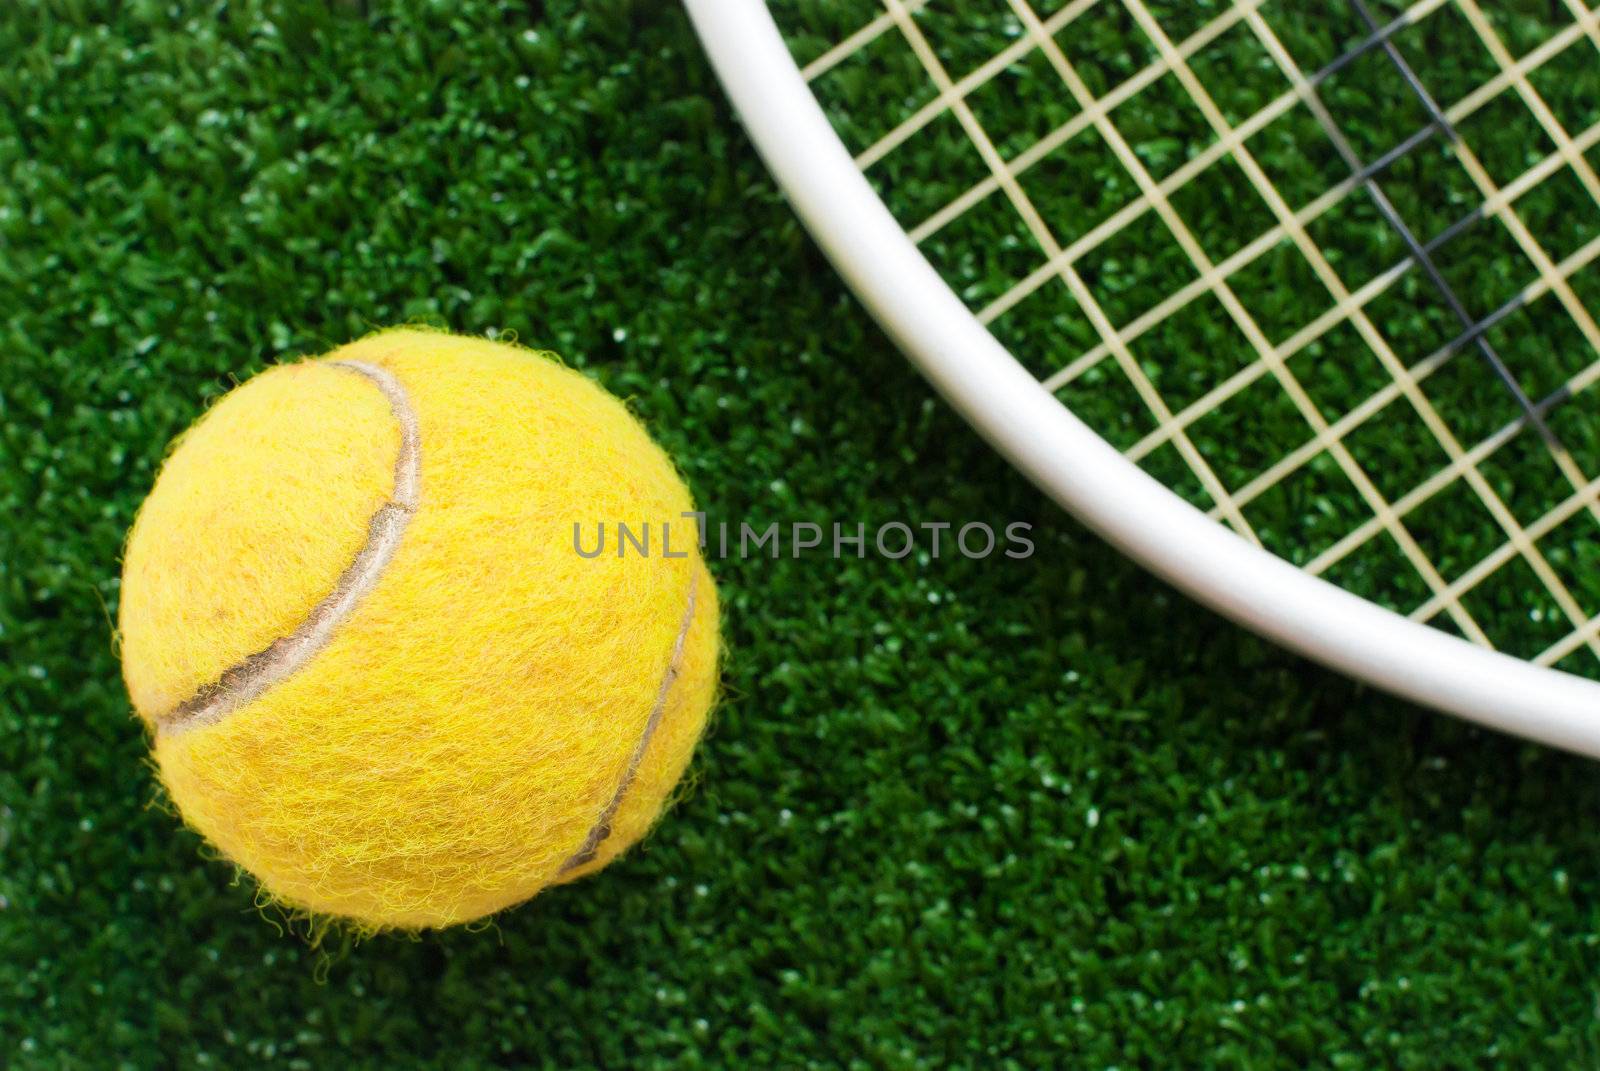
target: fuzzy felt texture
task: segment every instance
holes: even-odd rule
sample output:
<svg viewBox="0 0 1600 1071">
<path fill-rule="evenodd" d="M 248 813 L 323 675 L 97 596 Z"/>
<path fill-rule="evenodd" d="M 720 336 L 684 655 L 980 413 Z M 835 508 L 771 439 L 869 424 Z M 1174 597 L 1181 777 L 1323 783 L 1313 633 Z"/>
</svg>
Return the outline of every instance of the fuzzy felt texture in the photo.
<svg viewBox="0 0 1600 1071">
<path fill-rule="evenodd" d="M 371 336 L 313 362 L 270 370 L 234 391 L 185 436 L 166 465 L 129 538 L 121 613 L 126 678 L 137 709 L 152 727 L 162 778 L 185 819 L 283 903 L 377 927 L 444 926 L 481 917 L 604 865 L 645 834 L 682 774 L 711 706 L 716 679 L 718 610 L 715 589 L 694 547 L 690 498 L 673 466 L 618 400 L 553 360 L 503 344 L 405 329 Z M 296 628 L 332 590 L 368 538 L 368 522 L 394 492 L 400 416 L 372 381 L 333 360 L 385 370 L 401 387 L 417 429 L 418 498 L 391 560 L 326 641 L 297 671 L 213 724 L 189 724 L 174 713 L 190 695 Z M 616 528 L 673 525 L 673 553 L 578 555 L 572 526 Z M 600 823 L 609 829 L 581 862 L 572 863 Z"/>
</svg>

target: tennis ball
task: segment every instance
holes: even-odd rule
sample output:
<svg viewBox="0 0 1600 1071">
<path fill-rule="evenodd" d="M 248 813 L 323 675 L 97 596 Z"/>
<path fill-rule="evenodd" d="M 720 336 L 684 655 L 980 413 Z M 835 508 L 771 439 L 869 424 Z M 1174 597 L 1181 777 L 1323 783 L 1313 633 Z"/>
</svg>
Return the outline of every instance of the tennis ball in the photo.
<svg viewBox="0 0 1600 1071">
<path fill-rule="evenodd" d="M 134 707 L 150 729 L 161 778 L 184 819 L 283 905 L 376 927 L 439 927 L 478 918 L 604 866 L 647 832 L 681 776 L 712 705 L 718 648 L 718 596 L 699 553 L 690 497 L 671 462 L 617 399 L 549 358 L 503 344 L 414 329 L 372 335 L 317 359 L 272 368 L 231 391 L 177 442 L 137 517 L 126 546 L 119 624 L 124 675 Z M 623 522 L 636 539 L 586 557 Z"/>
</svg>

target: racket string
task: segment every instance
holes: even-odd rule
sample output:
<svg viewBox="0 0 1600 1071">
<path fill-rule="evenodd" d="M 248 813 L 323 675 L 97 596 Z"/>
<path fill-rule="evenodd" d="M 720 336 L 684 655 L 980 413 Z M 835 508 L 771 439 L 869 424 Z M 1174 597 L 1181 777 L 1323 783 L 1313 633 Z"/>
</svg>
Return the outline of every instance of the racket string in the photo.
<svg viewBox="0 0 1600 1071">
<path fill-rule="evenodd" d="M 1518 204 L 1554 175 L 1572 173 L 1600 206 L 1600 183 L 1585 156 L 1600 140 L 1600 121 L 1569 135 L 1528 77 L 1584 39 L 1600 50 L 1600 19 L 1578 0 L 1561 0 L 1572 19 L 1515 59 L 1474 0 L 1452 3 L 1495 61 L 1495 73 L 1443 108 L 1397 45 L 1401 35 L 1447 7 L 1447 0 L 1421 0 L 1381 25 L 1363 0 L 1350 1 L 1365 30 L 1353 44 L 1309 74 L 1301 74 L 1261 12 L 1267 0 L 1238 0 L 1174 44 L 1145 0 L 1119 0 L 1155 48 L 1155 58 L 1095 96 L 1056 43 L 1056 35 L 1097 6 L 1096 0 L 1077 0 L 1041 18 L 1024 0 L 1007 0 L 1021 32 L 957 79 L 916 25 L 929 0 L 884 0 L 885 10 L 805 64 L 813 88 L 897 30 L 932 83 L 933 94 L 857 154 L 858 167 L 870 170 L 943 115 L 954 115 L 984 162 L 983 175 L 907 231 L 914 241 L 930 240 L 995 193 L 1002 193 L 1044 254 L 1043 263 L 975 311 L 992 330 L 1004 328 L 1003 318 L 1046 284 L 1059 281 L 1094 327 L 1095 343 L 1040 380 L 1053 392 L 1073 385 L 1108 359 L 1131 384 L 1157 424 L 1127 451 L 1142 462 L 1171 445 L 1212 502 L 1211 514 L 1256 539 L 1244 509 L 1330 456 L 1371 514 L 1299 563 L 1315 574 L 1345 568 L 1387 531 L 1427 588 L 1412 615 L 1491 645 L 1463 600 L 1516 560 L 1531 570 L 1567 625 L 1561 638 L 1539 650 L 1534 660 L 1552 664 L 1585 647 L 1600 657 L 1600 616 L 1589 614 L 1539 544 L 1585 511 L 1600 522 L 1600 481 L 1588 478 L 1549 422 L 1551 415 L 1600 380 L 1600 360 L 1592 360 L 1534 401 L 1490 336 L 1546 295 L 1560 304 L 1592 352 L 1600 355 L 1600 330 L 1572 283 L 1600 254 L 1600 235 L 1555 259 L 1519 216 Z M 1207 296 L 1216 300 L 1249 342 L 1255 358 L 1187 404 L 1169 405 L 1132 350 L 1133 343 Z M 1061 241 L 1019 181 L 1022 175 L 1093 128 L 1138 186 L 1137 196 L 1072 240 Z M 1309 425 L 1310 437 L 1231 491 L 1188 430 L 1269 377 L 1279 383 Z M 1196 276 L 1117 327 L 1078 267 L 1147 212 L 1156 215 L 1186 255 Z M 1381 52 L 1430 118 L 1421 128 L 1364 162 L 1320 99 L 1322 89 L 1367 56 Z M 1071 93 L 1079 111 L 1006 159 L 965 101 L 1028 55 L 1043 55 Z M 1177 79 L 1209 124 L 1212 141 L 1159 180 L 1144 166 L 1111 117 L 1114 110 L 1169 75 Z M 1225 160 L 1238 164 L 1273 215 L 1274 225 L 1221 260 L 1209 258 L 1172 203 L 1173 196 Z M 1275 344 L 1234 293 L 1231 279 L 1286 243 L 1297 250 L 1334 299 L 1333 305 Z M 1446 455 L 1445 464 L 1388 502 L 1346 446 L 1346 438 L 1404 399 Z M 1310 113 L 1350 173 L 1294 210 L 1252 155 L 1247 141 L 1297 110 Z M 1475 207 L 1424 241 L 1382 188 L 1388 174 L 1426 145 L 1442 140 L 1480 197 Z M 1453 241 L 1496 219 L 1537 269 L 1534 278 L 1484 316 L 1470 309 L 1441 266 Z M 1224 35 L 1245 25 L 1291 85 L 1250 114 L 1230 124 L 1189 62 Z M 1329 420 L 1299 381 L 1288 360 L 1344 327 L 1352 328 L 1386 371 L 1389 381 Z M 1404 247 L 1406 255 L 1351 290 L 1308 231 L 1360 189 Z M 1466 447 L 1421 388 L 1455 356 L 1471 348 L 1515 404 L 1516 415 Z M 1502 532 L 1499 546 L 1465 565 L 1445 560 L 1441 570 L 1405 528 L 1406 516 L 1454 486 L 1466 486 Z M 1515 93 L 1556 148 L 1500 186 L 1458 131 L 1459 124 L 1501 99 Z M 1422 359 L 1407 366 L 1368 310 L 1416 268 L 1443 301 L 1460 330 Z M 1530 430 L 1572 491 L 1525 526 L 1481 468 Z"/>
<path fill-rule="evenodd" d="M 1541 435 L 1566 480 L 1580 493 L 1589 481 L 1556 438 L 1490 342 L 1485 331 L 1473 331 L 1474 318 L 1384 192 L 1376 175 L 1367 175 L 1361 184 L 1385 221 L 1400 235 L 1414 263 L 1418 264 L 1462 325 L 1473 334 L 1473 341 L 1497 379 L 1511 393 L 1527 423 Z M 1438 424 L 1438 436 L 1451 460 L 1450 470 L 1463 477 L 1504 532 L 1510 546 L 1523 558 L 1578 632 L 1589 617 L 1506 504 L 1436 415 L 1422 410 L 1425 421 Z M 1470 151 L 1392 40 L 1383 41 L 1381 48 L 1458 156 Z M 1302 94 L 1310 111 L 1352 173 L 1359 176 L 1366 170 L 1336 122 L 1312 88 Z M 1458 580 L 1432 597 L 1413 613 L 1425 620 L 1446 609 L 1458 623 L 1466 610 L 1456 613 L 1462 595 L 1473 586 Z M 1376 32 L 1378 25 L 1363 0 L 1350 1 L 1368 27 Z M 1427 400 L 1418 388 L 1412 400 Z M 1590 646 L 1600 656 L 1600 645 L 1592 641 Z M 1261 26 L 1257 32 L 1270 35 L 1271 30 Z M 1285 73 L 1294 79 L 1295 72 L 1286 66 Z M 1487 197 L 1498 191 L 1485 188 Z"/>
</svg>

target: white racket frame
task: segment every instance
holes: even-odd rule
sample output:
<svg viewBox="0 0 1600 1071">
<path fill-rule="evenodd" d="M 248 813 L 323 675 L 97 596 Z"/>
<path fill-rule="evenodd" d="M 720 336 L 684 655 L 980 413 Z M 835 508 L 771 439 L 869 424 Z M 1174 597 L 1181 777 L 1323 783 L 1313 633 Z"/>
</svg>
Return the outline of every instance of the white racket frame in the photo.
<svg viewBox="0 0 1600 1071">
<path fill-rule="evenodd" d="M 1600 758 L 1600 683 L 1534 664 L 1467 642 L 1363 600 L 1251 544 L 1178 497 L 1101 439 L 1040 384 L 983 326 L 922 255 L 864 178 L 809 89 L 770 14 L 761 0 L 684 0 L 699 37 L 765 162 L 832 263 L 905 354 L 983 436 L 1048 495 L 1131 558 L 1220 613 L 1286 647 L 1407 699 L 1505 732 Z"/>
</svg>

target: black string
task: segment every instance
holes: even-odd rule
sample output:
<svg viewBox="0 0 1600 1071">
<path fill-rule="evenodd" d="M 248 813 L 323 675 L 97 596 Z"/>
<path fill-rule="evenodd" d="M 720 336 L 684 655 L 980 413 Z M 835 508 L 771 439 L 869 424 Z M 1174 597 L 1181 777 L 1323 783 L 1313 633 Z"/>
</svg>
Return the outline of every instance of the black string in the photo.
<svg viewBox="0 0 1600 1071">
<path fill-rule="evenodd" d="M 1465 329 L 1447 348 L 1447 354 L 1468 343 L 1476 347 L 1498 379 L 1510 391 L 1525 419 L 1550 445 L 1559 447 L 1554 435 L 1543 419 L 1543 412 L 1559 400 L 1558 392 L 1537 405 L 1530 399 L 1486 336 L 1488 330 L 1524 302 L 1520 296 L 1483 320 L 1475 321 L 1434 262 L 1433 253 L 1487 214 L 1485 205 L 1424 245 L 1419 241 L 1380 186 L 1375 176 L 1384 168 L 1364 165 L 1340 133 L 1329 111 L 1312 107 L 1313 114 L 1387 223 L 1397 232 L 1408 249 L 1412 261 L 1420 266 Z M 1418 135 L 1438 131 L 1452 144 L 1460 139 L 1439 105 L 1392 42 L 1394 22 L 1381 29 L 1364 0 L 1350 0 L 1353 7 L 1373 34 L 1358 46 L 1359 52 L 1381 47 L 1430 116 L 1431 124 L 1385 155 L 1381 162 L 1385 168 L 1428 139 Z"/>
</svg>

